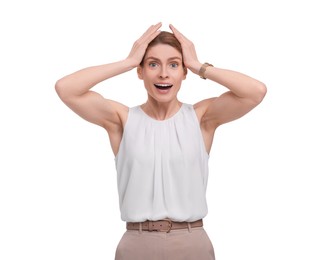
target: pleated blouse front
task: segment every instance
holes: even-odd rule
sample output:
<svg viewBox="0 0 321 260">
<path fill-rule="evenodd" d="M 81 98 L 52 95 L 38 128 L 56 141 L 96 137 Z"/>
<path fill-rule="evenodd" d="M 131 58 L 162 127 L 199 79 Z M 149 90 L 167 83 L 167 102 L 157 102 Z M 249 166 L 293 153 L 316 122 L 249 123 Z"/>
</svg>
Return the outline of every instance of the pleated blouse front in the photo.
<svg viewBox="0 0 321 260">
<path fill-rule="evenodd" d="M 157 220 L 167 218 L 177 221 L 194 221 L 205 217 L 207 213 L 206 191 L 208 176 L 208 158 L 197 117 L 192 105 L 183 104 L 178 112 L 169 119 L 159 121 L 150 117 L 138 106 L 130 108 L 122 139 L 118 153 L 115 159 L 116 166 L 121 219 L 128 222 L 139 222 L 147 220 Z"/>
</svg>

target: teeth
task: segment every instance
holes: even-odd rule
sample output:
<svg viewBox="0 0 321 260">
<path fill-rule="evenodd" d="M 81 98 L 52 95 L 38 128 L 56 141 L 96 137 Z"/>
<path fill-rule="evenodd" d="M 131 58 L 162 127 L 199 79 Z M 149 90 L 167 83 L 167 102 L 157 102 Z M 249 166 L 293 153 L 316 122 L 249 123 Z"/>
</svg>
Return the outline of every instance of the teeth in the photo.
<svg viewBox="0 0 321 260">
<path fill-rule="evenodd" d="M 161 88 L 169 88 L 173 86 L 174 85 L 168 84 L 155 84 L 156 87 Z"/>
<path fill-rule="evenodd" d="M 162 87 L 170 86 L 170 84 L 155 84 Z"/>
</svg>

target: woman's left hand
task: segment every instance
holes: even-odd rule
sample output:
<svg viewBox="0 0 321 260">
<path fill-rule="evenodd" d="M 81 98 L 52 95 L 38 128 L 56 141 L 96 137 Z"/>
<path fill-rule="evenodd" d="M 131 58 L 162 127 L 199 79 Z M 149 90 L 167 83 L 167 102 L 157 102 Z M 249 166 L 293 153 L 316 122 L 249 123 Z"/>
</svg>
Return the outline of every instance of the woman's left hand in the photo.
<svg viewBox="0 0 321 260">
<path fill-rule="evenodd" d="M 197 57 L 196 51 L 193 42 L 188 39 L 181 33 L 172 25 L 170 24 L 169 26 L 173 33 L 180 43 L 182 47 L 183 56 L 183 60 L 186 67 L 193 72 L 193 73 L 198 74 L 200 69 L 202 65 L 199 61 Z"/>
</svg>

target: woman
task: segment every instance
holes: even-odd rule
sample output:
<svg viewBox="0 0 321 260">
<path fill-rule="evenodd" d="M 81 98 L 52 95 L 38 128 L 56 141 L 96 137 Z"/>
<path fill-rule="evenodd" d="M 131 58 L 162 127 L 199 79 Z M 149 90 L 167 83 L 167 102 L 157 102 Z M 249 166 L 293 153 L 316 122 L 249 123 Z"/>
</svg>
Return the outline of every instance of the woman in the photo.
<svg viewBox="0 0 321 260">
<path fill-rule="evenodd" d="M 171 32 L 160 32 L 161 22 L 150 27 L 135 43 L 126 59 L 113 63 L 82 69 L 57 81 L 56 90 L 62 101 L 81 117 L 106 129 L 108 133 L 115 157 L 118 180 L 119 202 L 122 220 L 127 222 L 127 229 L 116 250 L 116 259 L 155 259 L 185 259 L 214 259 L 214 249 L 204 229 L 202 219 L 208 214 L 205 195 L 208 175 L 208 159 L 214 134 L 218 126 L 241 117 L 258 105 L 265 96 L 266 88 L 264 84 L 246 75 L 233 71 L 217 68 L 207 63 L 202 64 L 198 59 L 193 43 L 177 30 L 174 26 L 170 25 Z M 138 78 L 143 80 L 147 93 L 147 101 L 142 105 L 130 108 L 115 101 L 106 99 L 90 89 L 96 84 L 137 67 Z M 226 87 L 228 91 L 217 97 L 213 97 L 191 105 L 180 102 L 177 97 L 182 82 L 186 77 L 187 69 L 203 78 L 216 82 Z"/>
</svg>

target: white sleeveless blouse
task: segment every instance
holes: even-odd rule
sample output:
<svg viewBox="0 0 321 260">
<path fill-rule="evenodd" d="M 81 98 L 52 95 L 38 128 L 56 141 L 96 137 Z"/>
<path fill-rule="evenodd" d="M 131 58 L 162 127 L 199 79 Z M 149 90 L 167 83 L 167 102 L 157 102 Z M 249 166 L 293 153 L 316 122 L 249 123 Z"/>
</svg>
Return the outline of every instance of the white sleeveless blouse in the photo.
<svg viewBox="0 0 321 260">
<path fill-rule="evenodd" d="M 205 217 L 207 213 L 206 191 L 208 176 L 208 155 L 206 151 L 198 119 L 192 105 L 183 104 L 178 112 L 169 119 L 159 121 L 150 117 L 138 106 L 130 108 L 118 154 L 115 158 L 121 219 L 128 222 L 141 222 L 147 220 L 157 220 L 169 218 L 175 221 L 194 221 Z"/>
</svg>

